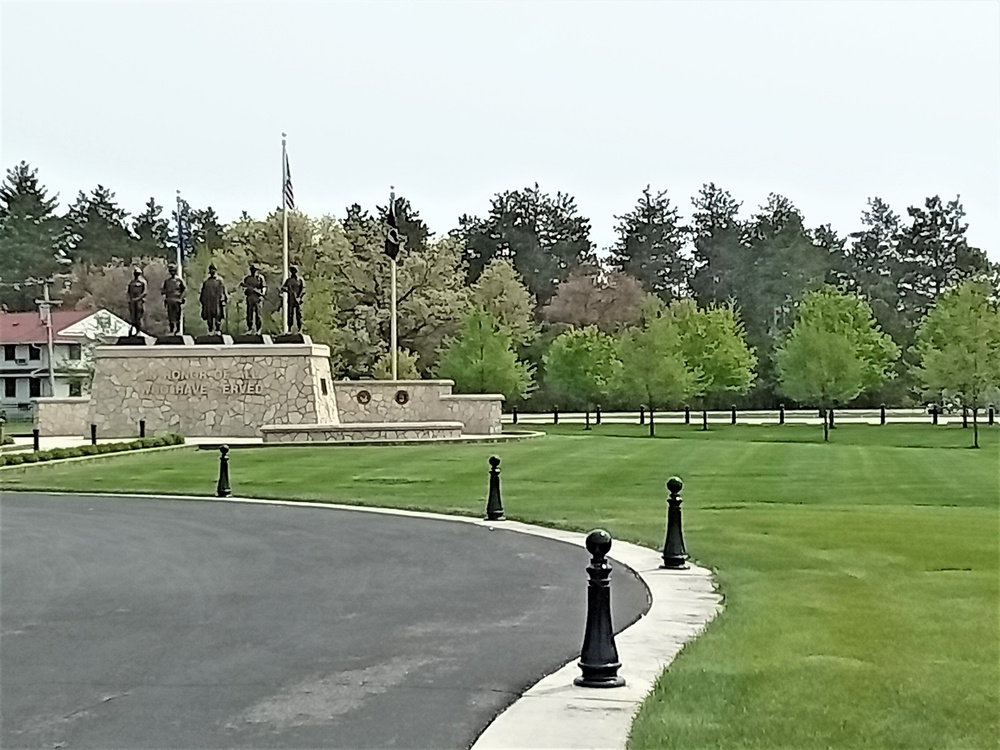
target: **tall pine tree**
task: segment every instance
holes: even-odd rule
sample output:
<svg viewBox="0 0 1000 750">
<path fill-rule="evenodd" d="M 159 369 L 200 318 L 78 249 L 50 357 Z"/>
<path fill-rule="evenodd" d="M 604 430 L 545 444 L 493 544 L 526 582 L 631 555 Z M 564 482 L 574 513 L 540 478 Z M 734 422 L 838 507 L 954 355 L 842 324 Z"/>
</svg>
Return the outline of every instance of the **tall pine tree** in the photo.
<svg viewBox="0 0 1000 750">
<path fill-rule="evenodd" d="M 616 218 L 618 222 L 616 227 L 617 239 L 611 250 L 610 262 L 612 267 L 639 280 L 645 290 L 668 302 L 684 296 L 689 288 L 692 262 L 683 252 L 686 230 L 680 225 L 677 209 L 671 205 L 665 190 L 653 193 L 647 184 L 632 211 Z"/>
</svg>

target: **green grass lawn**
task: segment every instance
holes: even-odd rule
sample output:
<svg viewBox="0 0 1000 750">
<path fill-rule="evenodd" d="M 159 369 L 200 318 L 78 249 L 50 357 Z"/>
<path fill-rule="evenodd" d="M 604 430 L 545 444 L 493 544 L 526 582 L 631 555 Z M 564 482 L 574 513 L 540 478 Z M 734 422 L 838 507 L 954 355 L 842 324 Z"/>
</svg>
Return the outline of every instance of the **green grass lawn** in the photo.
<svg viewBox="0 0 1000 750">
<path fill-rule="evenodd" d="M 234 449 L 230 457 L 234 493 L 239 495 L 386 505 L 480 515 L 487 490 L 488 455 L 501 455 L 504 506 L 510 518 L 580 530 L 605 526 L 614 536 L 654 547 L 662 545 L 666 477 L 682 476 L 687 547 L 697 561 L 716 570 L 727 609 L 698 640 L 688 645 L 660 681 L 633 726 L 631 748 L 997 748 L 1000 734 L 1000 514 L 1000 427 L 982 429 L 980 450 L 971 450 L 971 428 L 893 425 L 882 427 L 842 424 L 824 446 L 819 426 L 717 426 L 705 434 L 695 427 L 663 424 L 651 440 L 639 425 L 604 425 L 587 434 L 577 425 L 546 426 L 546 438 L 500 445 Z M 3 488 L 212 494 L 217 474 L 218 452 L 181 450 L 0 471 Z"/>
</svg>

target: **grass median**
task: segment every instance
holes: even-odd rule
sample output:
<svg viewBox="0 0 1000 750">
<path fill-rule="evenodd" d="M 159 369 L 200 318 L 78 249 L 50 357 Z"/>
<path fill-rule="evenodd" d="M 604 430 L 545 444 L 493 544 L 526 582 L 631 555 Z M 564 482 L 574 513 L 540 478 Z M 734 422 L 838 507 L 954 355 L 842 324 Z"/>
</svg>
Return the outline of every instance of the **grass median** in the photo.
<svg viewBox="0 0 1000 750">
<path fill-rule="evenodd" d="M 501 455 L 504 505 L 509 518 L 579 530 L 606 527 L 614 536 L 658 548 L 663 542 L 665 479 L 673 473 L 683 478 L 685 536 L 693 557 L 716 570 L 727 608 L 704 635 L 686 647 L 648 698 L 633 727 L 631 748 L 726 748 L 997 747 L 1000 688 L 999 429 L 983 429 L 981 450 L 967 449 L 969 431 L 957 427 L 840 425 L 825 446 L 818 428 L 810 426 L 720 426 L 703 433 L 696 426 L 661 425 L 652 440 L 639 425 L 602 425 L 587 433 L 578 425 L 545 426 L 546 438 L 508 444 L 234 449 L 230 455 L 233 490 L 236 495 L 394 506 L 450 513 L 482 514 L 487 488 L 488 456 Z M 3 488 L 99 492 L 212 494 L 217 475 L 218 452 L 183 450 L 0 471 Z"/>
</svg>

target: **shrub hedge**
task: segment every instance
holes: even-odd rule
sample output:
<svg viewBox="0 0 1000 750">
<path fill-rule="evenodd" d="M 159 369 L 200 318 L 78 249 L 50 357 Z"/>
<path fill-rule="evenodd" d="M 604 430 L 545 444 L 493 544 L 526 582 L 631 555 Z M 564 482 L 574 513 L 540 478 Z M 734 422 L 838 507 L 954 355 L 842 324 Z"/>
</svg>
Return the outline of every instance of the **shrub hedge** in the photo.
<svg viewBox="0 0 1000 750">
<path fill-rule="evenodd" d="M 35 452 L 16 453 L 4 455 L 0 455 L 0 466 L 7 466 L 43 462 L 58 459 L 95 455 L 166 446 L 184 444 L 183 436 L 176 434 L 167 434 L 160 436 L 143 438 L 125 442 L 89 444 L 78 446 L 53 449 Z"/>
</svg>

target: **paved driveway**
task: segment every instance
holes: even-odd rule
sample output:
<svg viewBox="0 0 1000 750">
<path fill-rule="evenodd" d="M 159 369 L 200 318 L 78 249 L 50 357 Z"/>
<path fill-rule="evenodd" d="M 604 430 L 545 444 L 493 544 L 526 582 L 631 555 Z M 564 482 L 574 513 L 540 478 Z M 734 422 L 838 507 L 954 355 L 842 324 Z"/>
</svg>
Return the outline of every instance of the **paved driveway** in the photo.
<svg viewBox="0 0 1000 750">
<path fill-rule="evenodd" d="M 203 748 L 217 747 L 460 748 L 469 746 L 486 725 L 527 686 L 579 653 L 584 618 L 587 552 L 570 545 L 485 527 L 349 511 L 227 503 L 5 493 L 0 504 L 0 640 L 2 675 L 0 744 L 4 747 Z M 616 566 L 613 600 L 616 629 L 634 621 L 647 606 L 646 588 L 626 569 Z"/>
</svg>

